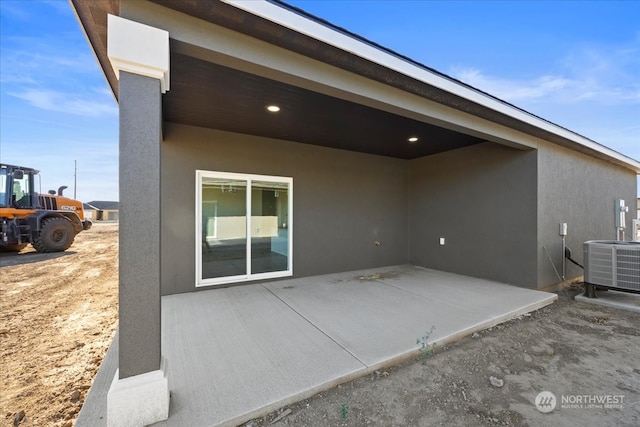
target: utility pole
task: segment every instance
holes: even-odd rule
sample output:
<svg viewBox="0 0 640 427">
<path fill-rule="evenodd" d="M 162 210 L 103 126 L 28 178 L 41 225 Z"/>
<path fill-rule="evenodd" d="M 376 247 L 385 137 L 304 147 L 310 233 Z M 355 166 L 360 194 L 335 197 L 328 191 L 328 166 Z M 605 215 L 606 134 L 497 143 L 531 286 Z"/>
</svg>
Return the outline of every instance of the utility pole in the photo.
<svg viewBox="0 0 640 427">
<path fill-rule="evenodd" d="M 77 200 L 77 160 L 74 160 L 74 199 Z"/>
</svg>

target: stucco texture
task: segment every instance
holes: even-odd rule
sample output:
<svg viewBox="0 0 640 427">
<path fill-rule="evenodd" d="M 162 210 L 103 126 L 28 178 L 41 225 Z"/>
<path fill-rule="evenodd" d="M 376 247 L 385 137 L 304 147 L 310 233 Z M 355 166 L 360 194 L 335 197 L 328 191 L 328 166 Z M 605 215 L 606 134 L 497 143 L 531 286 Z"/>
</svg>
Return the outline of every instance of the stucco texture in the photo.
<svg viewBox="0 0 640 427">
<path fill-rule="evenodd" d="M 577 260 L 581 260 L 582 242 L 593 239 L 611 239 L 615 237 L 613 203 L 616 198 L 624 198 L 634 210 L 635 174 L 612 164 L 541 141 L 538 149 L 522 150 L 488 142 L 414 160 L 404 160 L 170 123 L 165 123 L 161 171 L 162 260 L 161 281 L 163 295 L 197 290 L 195 283 L 196 170 L 202 170 L 292 177 L 294 185 L 293 258 L 294 276 L 299 277 L 410 263 L 415 265 L 487 279 L 529 288 L 541 288 L 560 282 L 552 264 L 562 272 L 561 239 L 558 232 L 559 222 L 567 222 L 569 227 L 567 242 Z M 582 275 L 581 269 L 567 263 L 567 278 Z M 629 228 L 632 215 L 627 215 Z"/>
<path fill-rule="evenodd" d="M 536 258 L 535 253 L 537 196 L 536 191 L 536 150 L 523 151 L 490 143 L 485 143 L 411 161 L 409 167 L 409 259 L 412 264 L 456 273 L 485 278 L 529 288 L 536 288 Z M 440 245 L 440 238 L 445 238 L 445 245 Z"/>
<path fill-rule="evenodd" d="M 293 250 L 294 276 L 308 276 L 407 263 L 407 189 L 406 162 L 398 159 L 327 148 L 181 125 L 166 123 L 162 152 L 162 291 L 163 295 L 186 292 L 195 290 L 195 214 L 195 170 L 218 171 L 292 177 L 294 190 L 293 227 Z"/>
<path fill-rule="evenodd" d="M 159 369 L 160 363 L 160 242 L 160 176 L 161 112 L 160 87 L 158 79 L 120 72 L 120 165 L 119 182 L 120 190 L 119 289 L 119 313 L 120 331 L 119 376 L 123 378 Z"/>
<path fill-rule="evenodd" d="M 560 281 L 553 267 L 562 275 L 562 240 L 559 234 L 559 223 L 567 223 L 568 231 L 565 244 L 572 250 L 573 258 L 583 264 L 583 242 L 590 240 L 615 240 L 616 236 L 614 204 L 616 199 L 624 199 L 630 207 L 626 217 L 627 223 L 626 240 L 632 240 L 631 229 L 636 197 L 636 175 L 632 170 L 627 170 L 607 162 L 545 142 L 541 142 L 538 151 L 538 192 L 539 196 L 538 213 L 538 284 L 542 286 Z M 580 277 L 583 273 L 581 268 L 566 262 L 566 278 Z"/>
</svg>

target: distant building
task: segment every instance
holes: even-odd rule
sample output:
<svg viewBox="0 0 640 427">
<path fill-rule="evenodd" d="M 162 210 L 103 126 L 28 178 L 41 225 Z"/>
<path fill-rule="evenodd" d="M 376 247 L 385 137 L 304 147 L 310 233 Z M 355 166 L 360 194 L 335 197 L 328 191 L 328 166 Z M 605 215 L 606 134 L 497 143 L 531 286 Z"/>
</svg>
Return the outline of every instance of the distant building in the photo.
<svg viewBox="0 0 640 427">
<path fill-rule="evenodd" d="M 118 221 L 119 211 L 119 202 L 115 201 L 93 201 L 88 203 L 84 203 L 85 215 L 94 222 L 107 221 Z"/>
</svg>

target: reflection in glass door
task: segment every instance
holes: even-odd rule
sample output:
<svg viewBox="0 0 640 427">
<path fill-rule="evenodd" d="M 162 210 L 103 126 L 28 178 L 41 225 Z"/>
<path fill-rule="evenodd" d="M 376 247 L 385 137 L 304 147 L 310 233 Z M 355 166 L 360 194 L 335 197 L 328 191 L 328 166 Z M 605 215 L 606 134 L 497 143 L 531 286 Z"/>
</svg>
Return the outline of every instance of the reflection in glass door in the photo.
<svg viewBox="0 0 640 427">
<path fill-rule="evenodd" d="M 267 278 L 283 277 L 292 275 L 292 178 L 197 171 L 197 210 L 199 217 L 196 226 L 196 234 L 202 238 L 196 252 L 197 263 L 196 268 L 197 286 L 203 286 Z"/>
<path fill-rule="evenodd" d="M 252 225 L 251 232 L 251 270 L 252 274 L 287 270 L 288 264 L 289 233 L 288 226 L 288 184 L 262 181 L 252 181 L 251 220 Z"/>
<path fill-rule="evenodd" d="M 202 221 L 202 279 L 216 278 L 230 276 L 239 276 L 247 274 L 246 227 L 246 203 L 247 185 L 244 180 L 236 180 L 204 177 L 202 181 L 201 191 L 202 197 L 201 217 Z"/>
</svg>

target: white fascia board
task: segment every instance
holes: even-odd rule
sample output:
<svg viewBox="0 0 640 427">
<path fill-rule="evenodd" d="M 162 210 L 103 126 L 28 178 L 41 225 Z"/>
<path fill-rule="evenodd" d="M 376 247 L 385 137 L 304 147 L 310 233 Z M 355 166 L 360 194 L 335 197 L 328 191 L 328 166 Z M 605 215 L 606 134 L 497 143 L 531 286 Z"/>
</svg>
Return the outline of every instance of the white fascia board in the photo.
<svg viewBox="0 0 640 427">
<path fill-rule="evenodd" d="M 160 80 L 162 94 L 169 90 L 170 84 L 169 34 L 167 31 L 109 14 L 108 19 L 107 54 L 118 79 L 120 71 L 128 72 L 154 78 Z"/>
<path fill-rule="evenodd" d="M 315 21 L 266 0 L 258 1 L 234 0 L 222 0 L 223 2 L 317 40 L 425 83 L 503 114 L 552 133 L 615 159 L 626 164 L 640 174 L 640 162 L 615 151 L 587 138 L 507 104 L 471 88 L 441 76 L 401 58 L 335 30 Z"/>
</svg>

